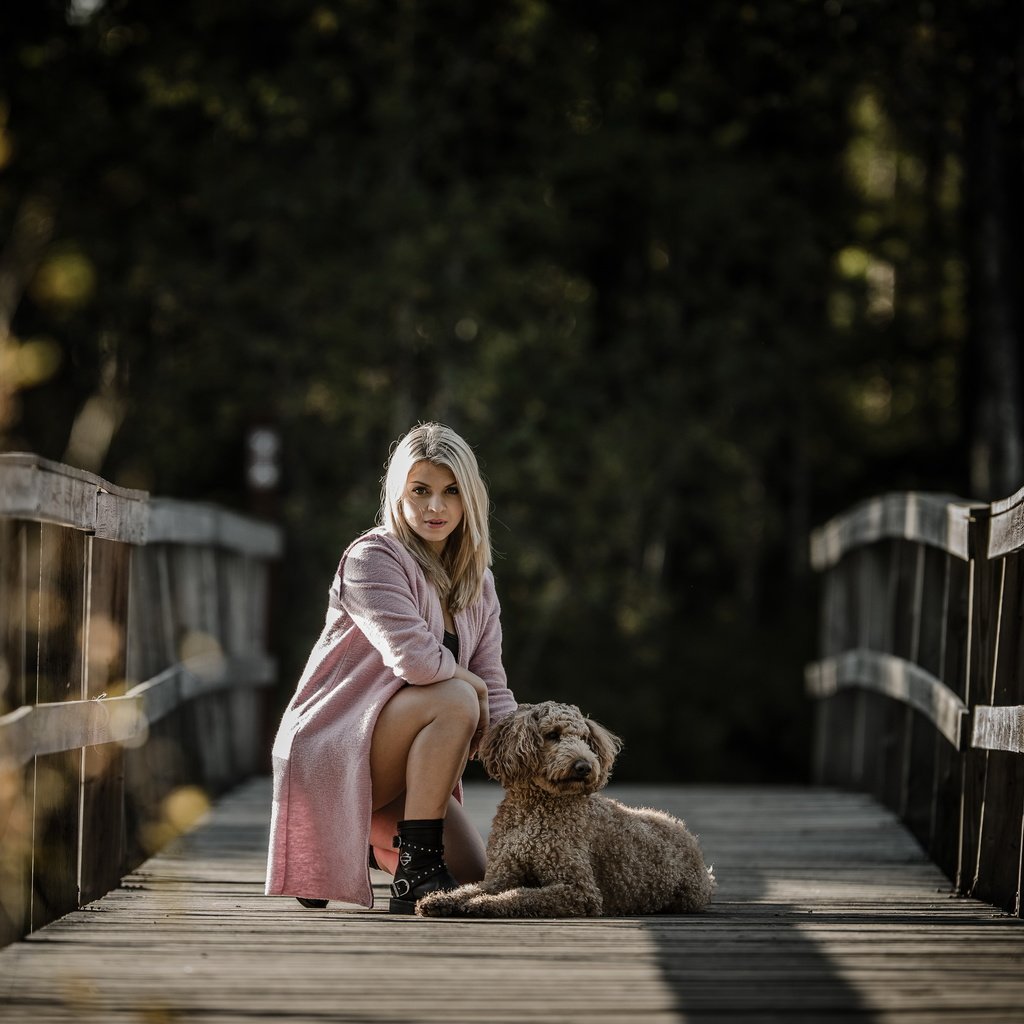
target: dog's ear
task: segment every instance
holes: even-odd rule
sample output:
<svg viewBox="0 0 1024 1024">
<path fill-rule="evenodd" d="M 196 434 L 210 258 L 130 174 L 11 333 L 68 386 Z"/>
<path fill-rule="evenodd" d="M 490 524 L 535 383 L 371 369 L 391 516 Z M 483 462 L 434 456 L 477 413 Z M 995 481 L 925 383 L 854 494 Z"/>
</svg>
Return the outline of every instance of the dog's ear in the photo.
<svg viewBox="0 0 1024 1024">
<path fill-rule="evenodd" d="M 533 705 L 521 704 L 516 710 L 490 728 L 480 748 L 480 758 L 489 776 L 506 786 L 518 779 L 527 777 L 535 770 L 537 752 L 542 744 L 537 716 Z"/>
<path fill-rule="evenodd" d="M 598 757 L 605 780 L 610 773 L 616 758 L 623 745 L 623 741 L 617 736 L 596 722 L 588 718 L 586 722 L 590 732 L 590 744 Z"/>
</svg>

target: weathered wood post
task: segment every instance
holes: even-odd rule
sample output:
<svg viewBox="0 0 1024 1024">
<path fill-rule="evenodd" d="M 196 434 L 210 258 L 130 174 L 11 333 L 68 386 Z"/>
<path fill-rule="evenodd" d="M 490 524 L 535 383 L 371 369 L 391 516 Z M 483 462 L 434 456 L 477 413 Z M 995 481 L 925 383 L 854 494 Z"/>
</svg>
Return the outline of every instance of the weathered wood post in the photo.
<svg viewBox="0 0 1024 1024">
<path fill-rule="evenodd" d="M 1024 488 L 1008 499 L 993 503 L 982 522 L 984 528 L 979 533 L 975 591 L 978 596 L 976 642 L 972 643 L 970 700 L 973 716 L 967 788 L 964 807 L 965 833 L 961 889 L 1021 916 L 1022 829 L 1024 825 L 1024 626 L 1024 569 Z"/>
</svg>

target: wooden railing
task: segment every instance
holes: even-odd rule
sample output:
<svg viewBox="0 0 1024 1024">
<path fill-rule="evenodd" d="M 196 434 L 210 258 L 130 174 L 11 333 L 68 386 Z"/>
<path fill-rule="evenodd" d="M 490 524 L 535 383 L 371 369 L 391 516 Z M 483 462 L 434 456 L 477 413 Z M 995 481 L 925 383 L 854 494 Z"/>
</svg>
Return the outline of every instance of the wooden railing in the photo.
<svg viewBox="0 0 1024 1024">
<path fill-rule="evenodd" d="M 1021 917 L 1021 861 L 1024 820 L 1024 567 L 1024 489 L 1008 500 L 987 505 L 934 495 L 896 494 L 867 501 L 822 527 L 812 537 L 812 564 L 824 574 L 819 661 L 807 667 L 807 689 L 817 700 L 814 767 L 817 782 L 870 791 L 901 816 L 961 894 L 977 896 Z"/>
<path fill-rule="evenodd" d="M 211 795 L 264 768 L 263 688 L 274 680 L 275 666 L 265 649 L 269 562 L 279 554 L 282 539 L 277 528 L 210 506 L 149 498 L 145 493 L 118 488 L 90 474 L 29 455 L 0 455 L 0 940 L 0 946 L 109 891 L 130 870 L 202 814 Z"/>
</svg>

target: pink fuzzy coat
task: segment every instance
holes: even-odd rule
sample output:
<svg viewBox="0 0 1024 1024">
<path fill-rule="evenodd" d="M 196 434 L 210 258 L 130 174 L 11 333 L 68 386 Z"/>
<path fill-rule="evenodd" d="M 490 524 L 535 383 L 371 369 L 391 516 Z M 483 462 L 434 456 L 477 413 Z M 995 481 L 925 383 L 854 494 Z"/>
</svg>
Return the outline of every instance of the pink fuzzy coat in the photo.
<svg viewBox="0 0 1024 1024">
<path fill-rule="evenodd" d="M 330 591 L 326 622 L 279 727 L 273 750 L 274 789 L 266 893 L 333 899 L 370 907 L 374 899 L 366 861 L 372 823 L 375 836 L 393 834 L 396 824 L 372 813 L 369 755 L 371 737 L 378 714 L 389 699 L 406 684 L 427 685 L 452 677 L 457 662 L 442 642 L 444 625 L 438 593 L 403 544 L 381 528 L 356 539 L 343 555 Z M 517 707 L 502 668 L 499 608 L 491 571 L 487 572 L 480 601 L 455 615 L 461 663 L 488 682 L 491 721 L 495 723 Z"/>
</svg>

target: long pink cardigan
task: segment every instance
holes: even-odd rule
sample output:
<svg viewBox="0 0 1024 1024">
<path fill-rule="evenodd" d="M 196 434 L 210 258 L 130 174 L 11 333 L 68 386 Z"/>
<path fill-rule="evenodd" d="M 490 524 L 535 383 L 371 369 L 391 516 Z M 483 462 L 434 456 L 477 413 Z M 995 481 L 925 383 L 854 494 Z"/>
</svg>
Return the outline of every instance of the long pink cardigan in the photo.
<svg viewBox="0 0 1024 1024">
<path fill-rule="evenodd" d="M 330 591 L 326 622 L 279 727 L 273 749 L 274 788 L 266 892 L 343 901 L 369 907 L 374 900 L 366 861 L 372 826 L 375 838 L 394 834 L 396 823 L 372 812 L 369 748 L 376 719 L 386 702 L 406 684 L 428 685 L 451 677 L 457 662 L 442 642 L 444 624 L 438 593 L 403 544 L 381 528 L 356 539 L 343 555 Z M 499 605 L 489 570 L 480 601 L 455 615 L 461 663 L 488 682 L 490 719 L 494 723 L 516 708 L 502 665 Z"/>
</svg>

